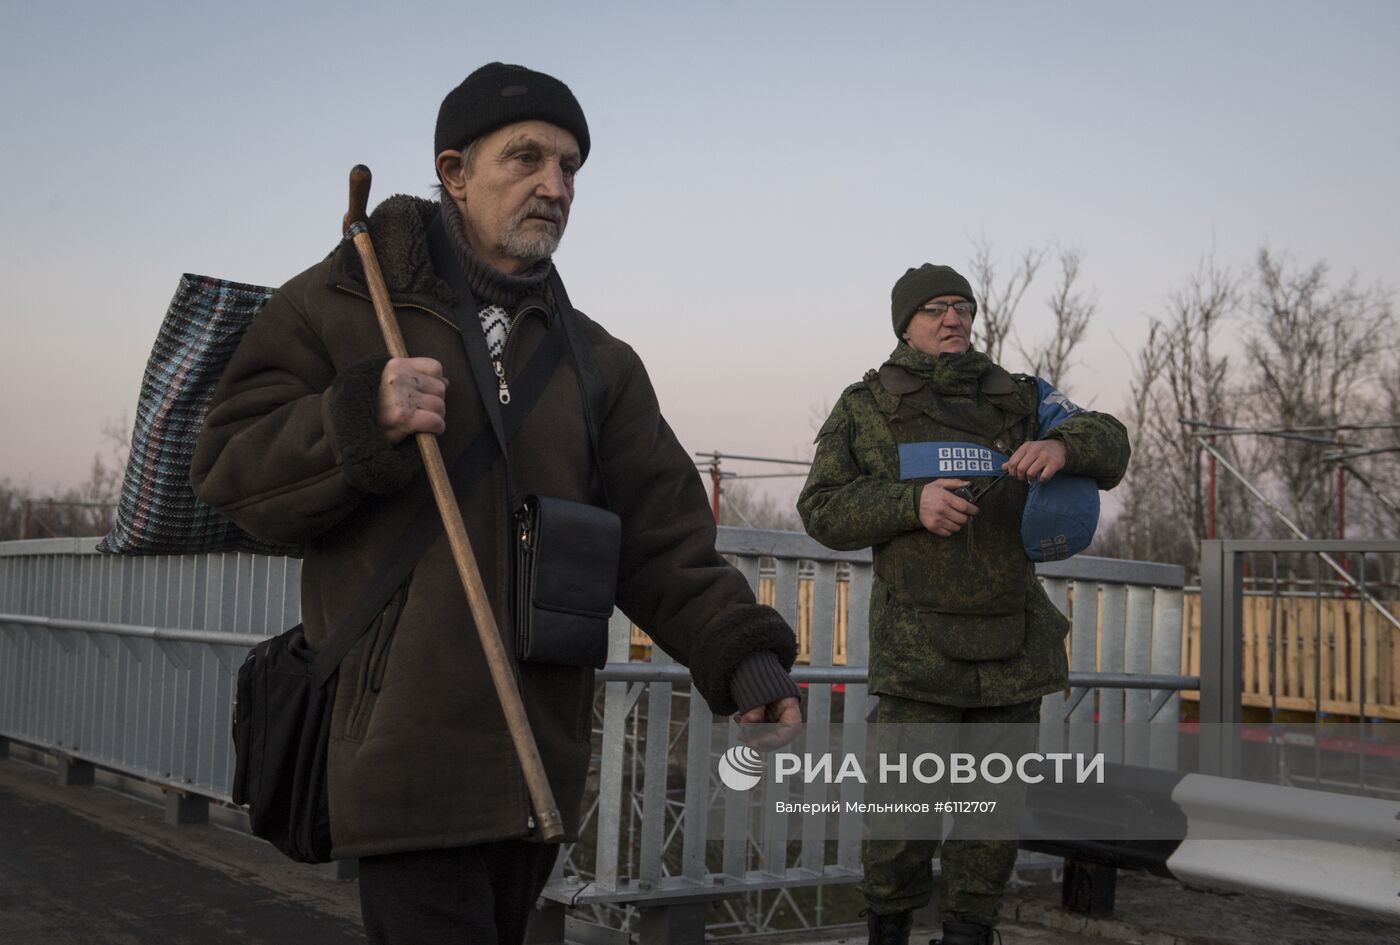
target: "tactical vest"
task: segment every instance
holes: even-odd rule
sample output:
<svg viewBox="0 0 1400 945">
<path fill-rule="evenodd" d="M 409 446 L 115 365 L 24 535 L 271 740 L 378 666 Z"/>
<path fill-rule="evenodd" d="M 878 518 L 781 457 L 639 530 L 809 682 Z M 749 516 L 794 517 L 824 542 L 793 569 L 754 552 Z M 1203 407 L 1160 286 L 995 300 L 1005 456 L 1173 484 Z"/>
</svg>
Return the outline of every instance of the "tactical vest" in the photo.
<svg viewBox="0 0 1400 945">
<path fill-rule="evenodd" d="M 1019 653 L 1024 642 L 1026 597 L 1034 569 L 1022 549 L 1020 523 L 1028 492 L 1028 484 L 1006 476 L 977 501 L 979 513 L 951 537 L 938 536 L 922 528 L 902 534 L 874 550 L 874 570 L 900 604 L 922 614 L 933 645 L 948 658 L 973 661 L 1007 659 Z M 891 363 L 867 374 L 865 380 L 897 444 L 953 441 L 974 444 L 1008 455 L 1035 433 L 1035 395 L 1000 367 L 993 366 L 979 378 L 978 387 L 965 395 L 936 394 L 922 377 Z M 992 473 L 959 475 L 972 482 L 974 491 L 1000 474 L 999 469 Z M 926 483 L 933 479 L 922 478 L 911 481 Z"/>
</svg>

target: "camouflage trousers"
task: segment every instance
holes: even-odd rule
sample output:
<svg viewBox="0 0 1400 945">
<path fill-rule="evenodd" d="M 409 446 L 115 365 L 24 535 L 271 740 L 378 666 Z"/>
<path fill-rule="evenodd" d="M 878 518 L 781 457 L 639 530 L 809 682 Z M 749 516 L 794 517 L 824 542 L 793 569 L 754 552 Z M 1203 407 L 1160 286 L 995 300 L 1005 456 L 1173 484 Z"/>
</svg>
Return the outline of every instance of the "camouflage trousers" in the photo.
<svg viewBox="0 0 1400 945">
<path fill-rule="evenodd" d="M 898 825 L 884 822 L 863 845 L 864 896 L 872 913 L 887 914 L 921 908 L 931 901 L 933 886 L 931 860 L 940 855 L 939 919 L 995 926 L 1000 902 L 1014 868 L 1019 841 L 1011 838 L 1025 804 L 1025 785 L 1014 777 L 1001 784 L 977 783 L 944 788 L 948 800 L 997 801 L 994 824 L 987 814 L 957 815 L 953 829 L 941 844 L 939 839 L 901 835 Z M 881 695 L 876 712 L 878 750 L 911 754 L 930 751 L 945 756 L 954 751 L 1000 751 L 1013 758 L 1034 750 L 1041 698 L 1006 706 L 960 708 Z M 894 799 L 877 786 L 870 800 Z M 908 834 L 929 833 L 926 821 Z M 978 725 L 960 735 L 956 725 Z M 976 745 L 969 745 L 967 732 L 975 732 Z"/>
</svg>

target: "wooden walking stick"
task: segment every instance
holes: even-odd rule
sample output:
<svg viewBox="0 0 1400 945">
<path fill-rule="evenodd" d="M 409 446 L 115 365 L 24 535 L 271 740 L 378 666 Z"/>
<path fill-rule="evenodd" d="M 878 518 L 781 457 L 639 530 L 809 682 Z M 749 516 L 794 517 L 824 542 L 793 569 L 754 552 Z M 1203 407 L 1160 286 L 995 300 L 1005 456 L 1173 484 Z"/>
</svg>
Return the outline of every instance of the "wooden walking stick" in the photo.
<svg viewBox="0 0 1400 945">
<path fill-rule="evenodd" d="M 546 841 L 557 842 L 563 838 L 562 822 L 520 696 L 453 491 L 435 435 L 418 432 L 416 439 L 449 542 L 504 716 L 526 780 L 539 830 Z M 343 222 L 343 232 L 350 235 L 361 259 L 373 306 L 391 357 L 409 358 L 391 303 L 366 222 L 371 173 L 365 165 L 357 165 L 350 171 L 349 208 Z"/>
</svg>

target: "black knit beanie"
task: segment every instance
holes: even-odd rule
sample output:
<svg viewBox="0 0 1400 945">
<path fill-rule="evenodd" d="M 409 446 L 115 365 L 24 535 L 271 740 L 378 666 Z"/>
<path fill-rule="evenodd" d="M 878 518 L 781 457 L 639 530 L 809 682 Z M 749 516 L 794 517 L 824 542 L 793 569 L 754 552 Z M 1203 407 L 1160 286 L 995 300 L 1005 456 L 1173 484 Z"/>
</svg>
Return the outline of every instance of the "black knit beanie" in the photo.
<svg viewBox="0 0 1400 945">
<path fill-rule="evenodd" d="M 571 132 L 578 142 L 581 160 L 586 160 L 590 147 L 588 128 L 581 106 L 566 84 L 551 76 L 517 65 L 494 62 L 476 69 L 445 97 L 440 107 L 435 130 L 434 158 L 443 151 L 464 149 L 472 140 L 511 123 L 534 119 L 548 122 Z"/>
<path fill-rule="evenodd" d="M 892 291 L 892 319 L 896 336 L 900 338 L 918 308 L 930 299 L 946 295 L 956 295 L 976 303 L 972 288 L 967 279 L 950 267 L 925 263 L 919 267 L 909 269 L 896 282 Z"/>
</svg>

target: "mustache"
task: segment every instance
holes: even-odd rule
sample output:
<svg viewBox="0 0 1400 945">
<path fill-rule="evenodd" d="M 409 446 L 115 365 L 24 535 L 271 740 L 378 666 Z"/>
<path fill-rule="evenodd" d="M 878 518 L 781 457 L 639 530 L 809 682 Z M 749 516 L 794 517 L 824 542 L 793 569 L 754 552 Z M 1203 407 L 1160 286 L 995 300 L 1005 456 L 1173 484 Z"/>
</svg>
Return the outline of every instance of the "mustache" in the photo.
<svg viewBox="0 0 1400 945">
<path fill-rule="evenodd" d="M 559 226 L 563 226 L 564 216 L 562 209 L 555 204 L 548 201 L 536 199 L 526 203 L 517 213 L 513 221 L 514 226 L 524 222 L 527 218 L 534 217 L 545 219 Z"/>
</svg>

